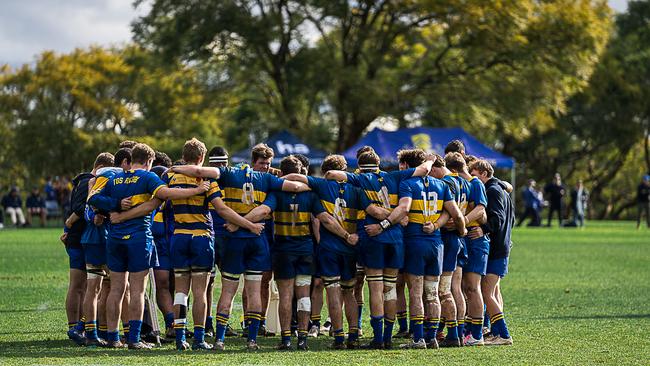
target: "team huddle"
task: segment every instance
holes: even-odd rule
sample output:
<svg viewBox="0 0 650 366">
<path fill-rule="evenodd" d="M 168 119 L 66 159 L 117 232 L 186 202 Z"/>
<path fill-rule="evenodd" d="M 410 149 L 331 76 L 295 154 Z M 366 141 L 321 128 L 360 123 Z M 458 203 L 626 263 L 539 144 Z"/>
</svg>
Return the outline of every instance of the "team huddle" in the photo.
<svg viewBox="0 0 650 366">
<path fill-rule="evenodd" d="M 507 273 L 513 215 L 508 193 L 513 187 L 495 177 L 490 163 L 465 154 L 463 143 L 454 139 L 445 150 L 445 157 L 415 149 L 398 151 L 399 171 L 380 171 L 380 159 L 372 147 L 366 146 L 357 151 L 358 168 L 351 174 L 343 155 L 330 155 L 323 160 L 319 177 L 309 175 L 309 160 L 300 154 L 282 158 L 278 169 L 270 168 L 275 152 L 263 143 L 252 148 L 250 165 L 229 166 L 228 152 L 222 146 L 209 150 L 195 137 L 184 144 L 182 159 L 173 164 L 165 154 L 153 150 L 145 144 L 125 141 L 114 155 L 106 152 L 97 155 L 92 171 L 75 177 L 71 200 L 72 214 L 67 219 L 62 239 L 70 258 L 70 283 L 66 304 L 69 338 L 79 345 L 146 350 L 154 346 L 141 338 L 148 276 L 154 277 L 156 304 L 164 316 L 166 338 L 174 340 L 177 350 L 226 350 L 226 336 L 237 335 L 230 326 L 232 305 L 241 281 L 243 285 L 244 334 L 248 350 L 258 350 L 257 337 L 270 335 L 265 326 L 271 279 L 276 282 L 279 294 L 280 350 L 290 350 L 295 336 L 297 350 L 308 350 L 308 337 L 326 336 L 321 330 L 321 310 L 326 299 L 333 349 L 392 349 L 394 338 L 409 338 L 399 348 L 429 348 L 513 344 L 503 315 L 503 301 L 498 283 Z M 372 339 L 364 344 L 360 342 L 365 283 L 368 287 Z M 215 315 L 211 314 L 215 276 L 219 272 L 222 285 Z M 188 311 L 192 311 L 193 331 L 188 330 Z"/>
</svg>

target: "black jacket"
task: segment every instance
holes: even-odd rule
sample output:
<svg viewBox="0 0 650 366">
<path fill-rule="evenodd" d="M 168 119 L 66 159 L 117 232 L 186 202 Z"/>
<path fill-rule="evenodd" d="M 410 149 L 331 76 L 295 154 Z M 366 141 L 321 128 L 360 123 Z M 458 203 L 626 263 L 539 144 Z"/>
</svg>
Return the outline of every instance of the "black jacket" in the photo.
<svg viewBox="0 0 650 366">
<path fill-rule="evenodd" d="M 509 256 L 510 251 L 512 244 L 511 237 L 512 231 L 515 221 L 514 208 L 511 197 L 503 188 L 498 179 L 492 178 L 485 183 L 488 204 L 486 208 L 487 223 L 482 226 L 484 232 L 489 234 L 490 244 L 489 259 L 497 259 Z"/>
<path fill-rule="evenodd" d="M 82 173 L 73 179 L 73 189 L 70 195 L 70 210 L 81 218 L 76 221 L 68 231 L 68 235 L 66 241 L 66 246 L 73 248 L 80 248 L 81 244 L 80 241 L 86 227 L 86 222 L 84 218 L 84 214 L 88 192 L 88 181 L 95 177 L 90 173 Z"/>
</svg>

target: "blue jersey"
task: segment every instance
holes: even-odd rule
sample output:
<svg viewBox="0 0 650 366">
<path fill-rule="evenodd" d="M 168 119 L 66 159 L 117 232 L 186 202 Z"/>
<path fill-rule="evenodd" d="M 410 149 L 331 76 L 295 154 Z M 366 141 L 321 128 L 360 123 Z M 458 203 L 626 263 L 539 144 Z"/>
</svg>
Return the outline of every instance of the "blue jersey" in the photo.
<svg viewBox="0 0 650 366">
<path fill-rule="evenodd" d="M 225 167 L 220 168 L 220 177 L 218 181 L 223 193 L 223 199 L 226 205 L 242 216 L 244 216 L 253 209 L 264 202 L 268 193 L 272 191 L 281 191 L 284 180 L 268 173 L 258 172 L 254 171 L 247 165 L 243 165 L 239 168 Z M 258 236 L 245 229 L 241 228 L 233 233 L 226 233 L 227 236 L 245 238 L 253 238 Z"/>
<path fill-rule="evenodd" d="M 108 211 L 119 210 L 120 201 L 125 198 L 130 197 L 133 207 L 137 206 L 151 199 L 160 188 L 165 187 L 165 183 L 154 173 L 139 169 L 137 170 L 131 170 L 116 174 L 112 179 L 107 182 L 105 186 L 101 191 L 90 198 L 89 203 L 100 209 Z M 131 235 L 143 232 L 147 238 L 152 239 L 151 228 L 152 216 L 148 214 L 141 217 L 131 219 L 119 224 L 112 224 L 109 233 L 109 237 L 120 238 L 124 240 L 130 239 Z M 102 199 L 109 198 L 112 202 Z"/>
<path fill-rule="evenodd" d="M 398 206 L 398 196 L 401 182 L 413 176 L 415 169 L 413 168 L 407 170 L 388 172 L 380 171 L 356 174 L 350 173 L 346 173 L 348 182 L 356 187 L 360 187 L 369 203 L 391 211 Z M 397 243 L 402 241 L 402 230 L 400 225 L 394 225 L 372 239 L 384 243 Z M 367 214 L 365 224 L 377 224 L 381 221 Z"/>
<path fill-rule="evenodd" d="M 443 178 L 441 179 L 444 183 L 448 185 L 453 200 L 459 205 L 460 205 L 461 192 L 461 187 L 460 189 L 459 183 L 456 178 L 455 178 L 450 174 L 443 176 Z M 443 227 L 444 228 L 440 228 L 441 232 L 444 232 L 449 231 Z"/>
<path fill-rule="evenodd" d="M 343 182 L 339 182 L 309 176 L 308 181 L 309 187 L 317 194 L 325 211 L 334 217 L 348 233 L 353 234 L 357 232 L 357 225 L 360 218 L 359 213 L 367 208 L 367 201 L 363 201 L 359 190 L 350 184 Z M 320 228 L 320 247 L 335 252 L 346 255 L 355 255 L 355 248 L 349 245 L 341 238 L 327 230 L 321 223 Z"/>
<path fill-rule="evenodd" d="M 172 206 L 174 214 L 174 234 L 188 234 L 196 236 L 207 235 L 212 235 L 212 219 L 210 213 L 210 204 L 213 199 L 221 197 L 221 191 L 215 179 L 208 179 L 210 185 L 208 191 L 186 198 L 172 200 Z M 171 188 L 195 188 L 202 184 L 203 179 L 189 176 L 182 174 L 167 171 L 161 178 Z"/>
<path fill-rule="evenodd" d="M 407 197 L 412 199 L 411 207 L 408 213 L 409 222 L 404 231 L 405 238 L 429 236 L 440 238 L 440 233 L 438 229 L 432 234 L 426 234 L 423 230 L 423 225 L 430 222 L 433 223 L 440 217 L 443 209 L 444 202 L 453 200 L 449 186 L 441 180 L 428 176 L 424 177 L 416 177 L 403 181 L 400 185 L 400 198 Z"/>
<path fill-rule="evenodd" d="M 87 244 L 105 244 L 110 224 L 107 218 L 105 219 L 103 224 L 99 226 L 94 225 L 94 218 L 96 214 L 93 208 L 86 204 L 84 215 L 84 218 L 87 222 L 85 230 L 82 236 L 81 242 Z M 113 178 L 117 174 L 123 170 L 119 168 L 103 168 L 98 172 L 93 185 L 90 189 L 87 200 L 101 191 L 105 187 L 109 180 Z M 111 199 L 107 199 L 103 202 L 111 203 L 115 201 Z M 101 210 L 102 214 L 107 215 L 109 211 L 105 210 Z"/>
<path fill-rule="evenodd" d="M 152 233 L 154 240 L 169 240 L 173 231 L 173 222 L 174 218 L 172 208 L 171 201 L 165 201 L 159 208 L 153 212 Z"/>
<path fill-rule="evenodd" d="M 455 199 L 462 214 L 465 215 L 467 211 L 468 200 L 470 193 L 470 185 L 468 181 L 461 177 L 456 173 L 451 173 L 451 177 L 452 177 L 456 180 L 458 184 L 460 189 L 459 194 L 455 198 Z"/>
<path fill-rule="evenodd" d="M 316 194 L 312 192 L 293 193 L 283 192 L 271 192 L 267 197 L 264 204 L 270 207 L 273 212 L 275 230 L 273 251 L 303 255 L 309 255 L 313 253 L 313 244 L 311 226 L 311 215 L 317 215 L 325 211 Z"/>
<path fill-rule="evenodd" d="M 467 212 L 471 212 L 476 206 L 481 205 L 487 208 L 487 197 L 485 187 L 483 183 L 477 177 L 473 177 L 469 181 L 470 189 L 470 193 L 468 197 L 468 203 Z M 479 226 L 478 221 L 473 221 L 469 223 L 468 222 L 467 227 L 474 227 Z"/>
</svg>

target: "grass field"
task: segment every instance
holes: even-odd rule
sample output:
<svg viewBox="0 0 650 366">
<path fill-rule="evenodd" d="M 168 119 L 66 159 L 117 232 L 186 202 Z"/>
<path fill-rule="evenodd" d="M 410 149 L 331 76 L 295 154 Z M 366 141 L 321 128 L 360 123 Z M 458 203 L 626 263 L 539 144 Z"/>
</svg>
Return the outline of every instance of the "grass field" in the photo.
<svg viewBox="0 0 650 366">
<path fill-rule="evenodd" d="M 339 365 L 362 364 L 439 364 L 444 365 L 511 364 L 589 364 L 650 364 L 650 230 L 635 231 L 633 223 L 591 222 L 586 230 L 564 229 L 518 229 L 514 236 L 515 245 L 511 258 L 510 273 L 502 285 L 506 305 L 505 314 L 515 342 L 513 347 L 493 347 L 408 351 L 328 351 L 329 337 L 310 340 L 311 353 L 279 353 L 271 350 L 279 339 L 261 339 L 262 351 L 255 353 L 243 352 L 243 340 L 227 338 L 229 349 L 226 353 L 176 352 L 169 346 L 151 351 L 138 351 L 91 349 L 73 346 L 66 336 L 67 323 L 63 309 L 67 283 L 67 255 L 57 239 L 60 230 L 50 229 L 0 230 L 0 364 L 148 364 L 152 365 L 236 363 L 255 364 L 320 364 Z M 366 319 L 364 329 L 368 335 L 372 332 Z"/>
</svg>

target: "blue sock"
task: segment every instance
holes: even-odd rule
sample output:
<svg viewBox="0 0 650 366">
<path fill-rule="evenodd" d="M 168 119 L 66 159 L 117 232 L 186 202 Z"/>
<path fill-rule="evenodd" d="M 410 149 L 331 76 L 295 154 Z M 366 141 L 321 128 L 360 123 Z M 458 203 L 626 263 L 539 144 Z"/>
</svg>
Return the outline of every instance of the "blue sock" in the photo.
<svg viewBox="0 0 650 366">
<path fill-rule="evenodd" d="M 407 311 L 402 311 L 404 312 L 397 312 L 396 314 L 397 322 L 398 320 L 399 330 L 400 334 L 401 332 L 408 331 L 407 315 Z"/>
<path fill-rule="evenodd" d="M 174 318 L 174 314 L 175 313 L 171 312 L 164 315 L 165 326 L 166 328 L 170 328 L 173 327 Z"/>
<path fill-rule="evenodd" d="M 457 322 L 454 320 L 449 321 L 448 319 L 445 323 L 447 330 L 446 339 L 451 340 L 456 340 L 459 338 L 458 335 L 458 329 Z"/>
<path fill-rule="evenodd" d="M 284 344 L 290 343 L 291 341 L 291 331 L 289 330 L 285 330 L 281 331 L 281 342 Z"/>
<path fill-rule="evenodd" d="M 199 325 L 195 325 L 194 328 L 194 343 L 196 344 L 203 343 L 205 339 L 205 329 L 204 327 Z"/>
<path fill-rule="evenodd" d="M 408 329 L 410 333 L 413 333 L 414 321 L 411 319 L 409 319 Z"/>
<path fill-rule="evenodd" d="M 384 342 L 383 341 L 383 316 L 371 316 L 371 320 L 370 321 L 373 331 L 373 342 L 378 343 Z"/>
<path fill-rule="evenodd" d="M 248 341 L 256 341 L 257 335 L 261 322 L 261 316 L 259 313 L 255 312 L 251 312 L 250 314 L 249 312 L 249 319 L 250 323 L 248 329 Z"/>
<path fill-rule="evenodd" d="M 424 327 L 424 338 L 427 343 L 428 343 L 432 340 L 433 328 L 433 322 L 428 318 L 426 318 L 424 322 L 423 329 Z"/>
<path fill-rule="evenodd" d="M 102 339 L 106 339 L 107 337 L 107 325 L 98 325 L 98 337 Z"/>
<path fill-rule="evenodd" d="M 78 332 L 83 332 L 85 328 L 85 318 L 82 317 L 76 324 L 74 327 Z"/>
<path fill-rule="evenodd" d="M 362 320 L 363 304 L 359 304 L 358 307 L 358 321 L 357 325 L 358 329 L 361 329 L 362 327 Z"/>
<path fill-rule="evenodd" d="M 107 334 L 107 340 L 108 342 L 112 342 L 119 341 L 119 331 L 117 330 L 113 331 L 108 331 Z"/>
<path fill-rule="evenodd" d="M 348 336 L 348 340 L 349 342 L 353 342 L 358 340 L 358 328 L 354 327 L 352 327 L 349 329 Z"/>
<path fill-rule="evenodd" d="M 385 343 L 392 343 L 392 338 L 393 328 L 395 323 L 395 319 L 390 319 L 386 316 L 384 319 L 383 341 Z"/>
<path fill-rule="evenodd" d="M 445 327 L 446 319 L 441 317 L 439 323 L 437 330 L 437 333 L 442 333 Z"/>
<path fill-rule="evenodd" d="M 510 336 L 505 320 L 503 313 L 498 313 L 491 317 L 491 319 L 493 330 L 493 334 L 501 336 L 501 338 L 510 338 Z"/>
<path fill-rule="evenodd" d="M 175 320 L 174 321 L 174 326 L 176 343 L 178 344 L 182 343 L 186 341 L 185 326 L 186 328 L 186 320 L 184 319 L 177 319 Z"/>
<path fill-rule="evenodd" d="M 98 339 L 97 328 L 97 321 L 95 320 L 90 320 L 92 321 L 87 321 L 85 324 L 85 330 L 86 338 L 93 340 L 94 340 Z"/>
<path fill-rule="evenodd" d="M 478 340 L 482 338 L 482 334 L 483 320 L 482 318 L 474 318 L 472 319 L 471 332 L 474 339 Z"/>
<path fill-rule="evenodd" d="M 217 340 L 224 341 L 225 339 L 225 334 L 229 318 L 228 314 L 217 313 L 215 316 L 216 322 L 215 339 Z"/>
<path fill-rule="evenodd" d="M 307 330 L 298 330 L 298 341 L 305 341 L 306 343 L 308 332 Z"/>
<path fill-rule="evenodd" d="M 463 337 L 464 339 L 465 333 L 465 320 L 463 319 L 459 319 L 461 320 L 458 320 L 457 332 L 459 337 Z"/>
<path fill-rule="evenodd" d="M 206 319 L 205 325 L 205 329 L 212 329 L 214 328 L 213 323 L 213 317 L 211 316 L 207 316 Z"/>
<path fill-rule="evenodd" d="M 124 323 L 122 323 L 124 337 L 127 342 L 128 342 L 129 338 L 129 332 L 130 326 L 128 322 Z"/>
<path fill-rule="evenodd" d="M 129 323 L 129 343 L 135 343 L 140 342 L 140 334 L 141 330 L 142 322 L 141 320 L 130 320 Z"/>
<path fill-rule="evenodd" d="M 343 329 L 338 329 L 340 330 L 334 330 L 333 335 L 334 335 L 335 343 L 336 344 L 341 344 L 343 343 L 345 339 Z"/>
<path fill-rule="evenodd" d="M 411 317 L 412 324 L 411 328 L 413 332 L 413 341 L 416 342 L 424 338 L 424 316 L 420 316 L 416 315 Z"/>
<path fill-rule="evenodd" d="M 483 327 L 490 328 L 491 328 L 491 324 L 489 314 L 488 315 L 485 311 L 484 314 L 483 323 Z"/>
<path fill-rule="evenodd" d="M 429 320 L 428 318 L 429 327 L 428 331 L 425 337 L 425 338 L 428 342 L 436 338 L 439 325 L 440 321 L 440 318 L 430 318 Z"/>
</svg>

